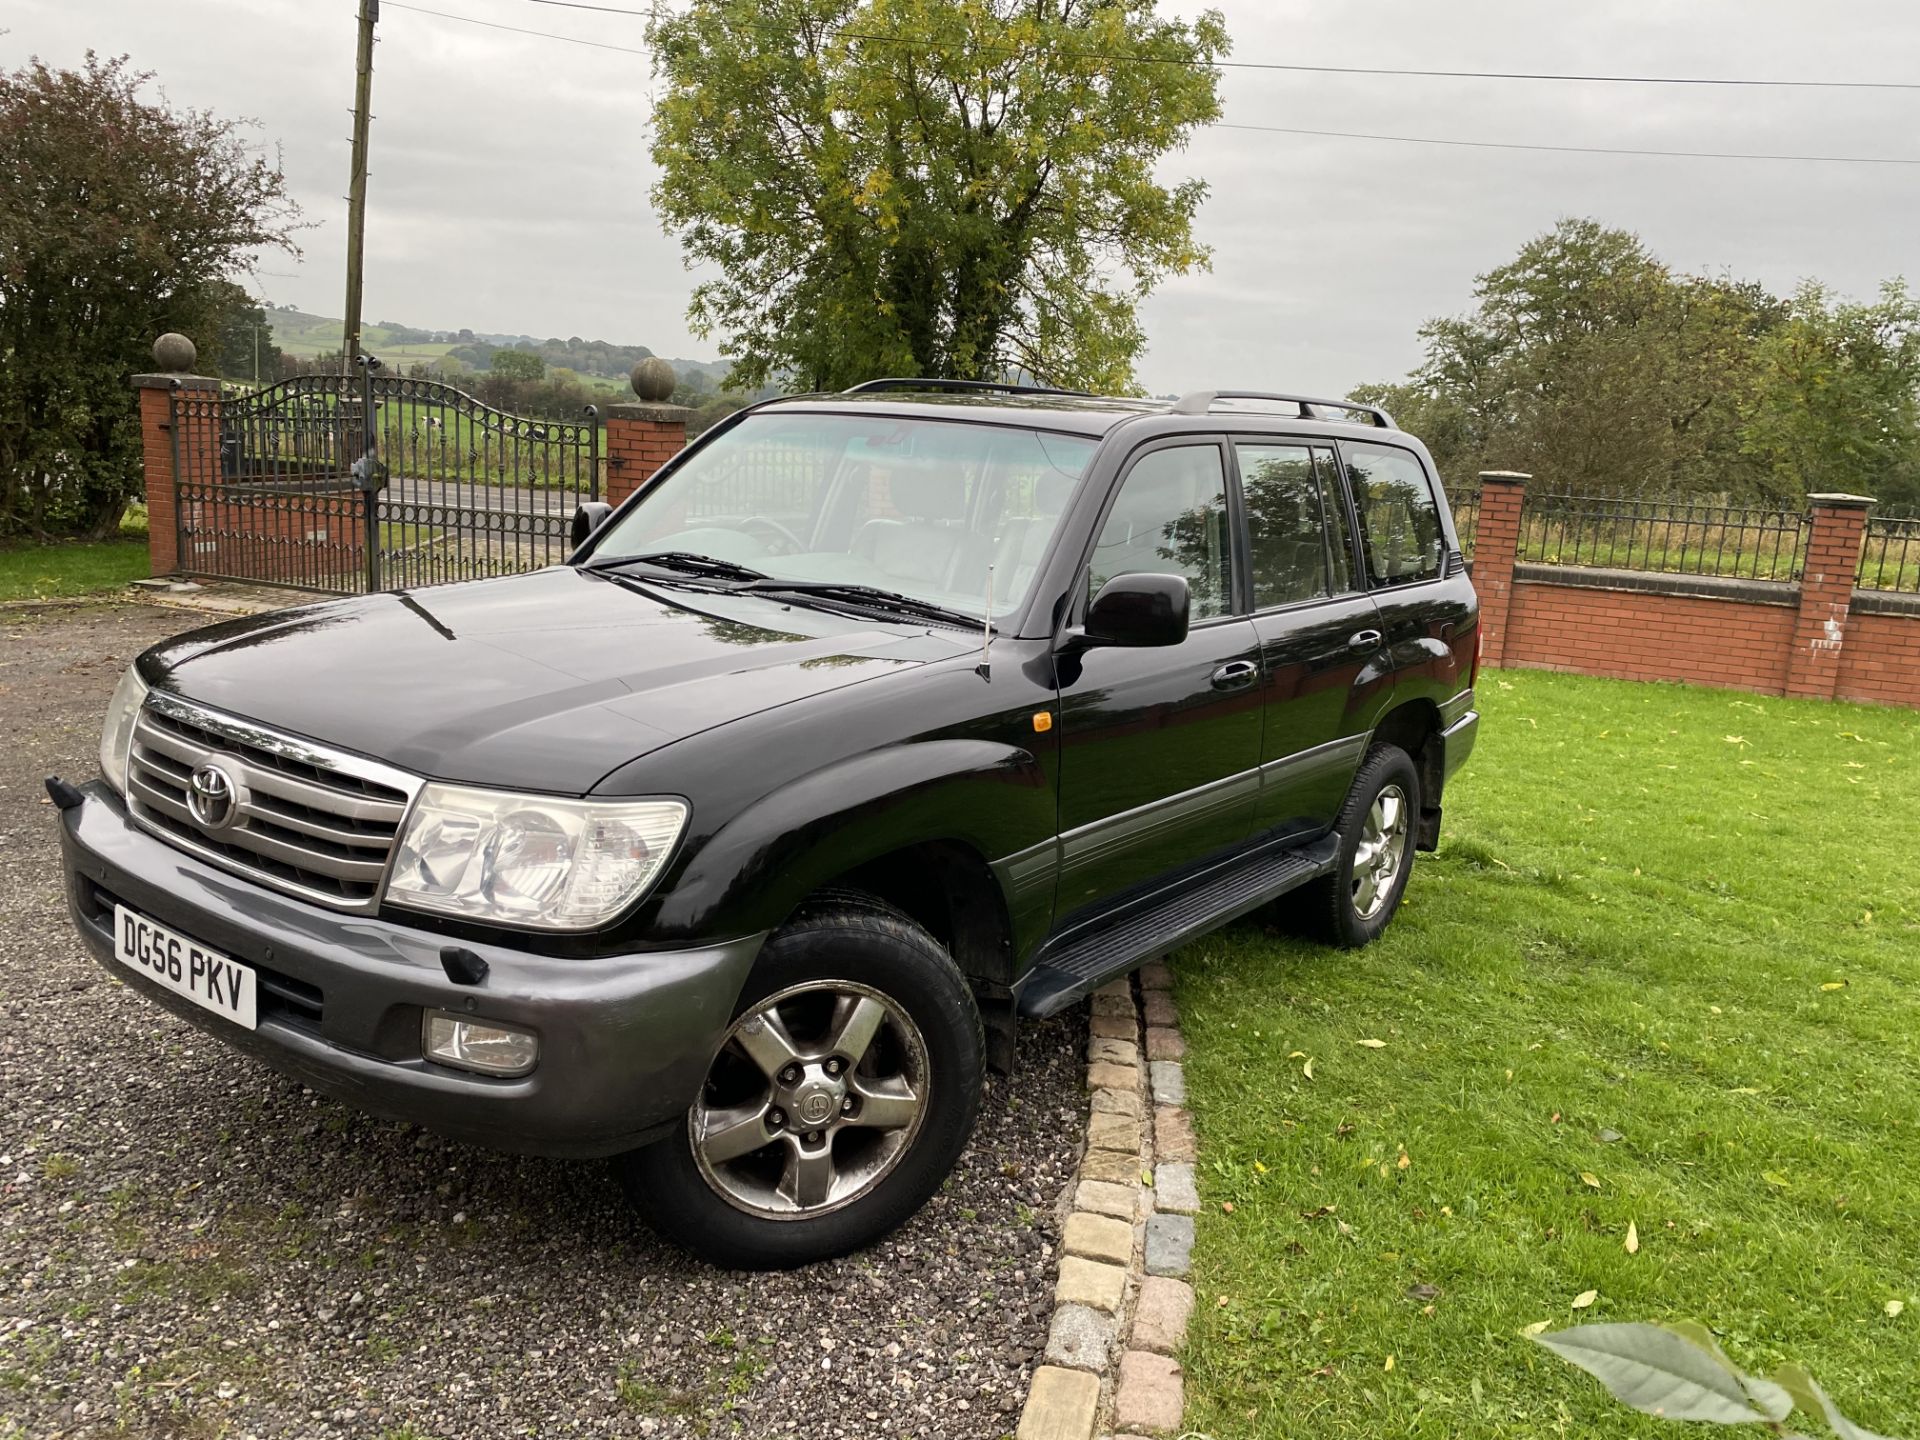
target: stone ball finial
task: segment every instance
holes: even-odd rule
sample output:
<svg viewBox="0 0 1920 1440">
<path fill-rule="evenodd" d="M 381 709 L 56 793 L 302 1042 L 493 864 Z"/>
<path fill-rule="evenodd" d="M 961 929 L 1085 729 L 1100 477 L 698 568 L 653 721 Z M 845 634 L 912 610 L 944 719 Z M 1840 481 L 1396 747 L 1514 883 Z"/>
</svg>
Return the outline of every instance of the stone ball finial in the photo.
<svg viewBox="0 0 1920 1440">
<path fill-rule="evenodd" d="M 200 351 L 194 350 L 194 342 L 174 330 L 169 330 L 154 343 L 154 364 L 161 369 L 161 374 L 183 374 L 194 369 L 194 361 L 200 357 Z"/>
<path fill-rule="evenodd" d="M 636 396 L 642 401 L 652 403 L 665 403 L 677 388 L 678 378 L 672 366 L 661 357 L 649 357 L 639 361 L 633 366 L 630 376 L 630 385 Z"/>
<path fill-rule="evenodd" d="M 160 373 L 188 373 L 193 370 L 197 357 L 196 347 L 188 337 L 176 332 L 168 332 L 159 336 L 153 346 L 153 356 Z"/>
</svg>

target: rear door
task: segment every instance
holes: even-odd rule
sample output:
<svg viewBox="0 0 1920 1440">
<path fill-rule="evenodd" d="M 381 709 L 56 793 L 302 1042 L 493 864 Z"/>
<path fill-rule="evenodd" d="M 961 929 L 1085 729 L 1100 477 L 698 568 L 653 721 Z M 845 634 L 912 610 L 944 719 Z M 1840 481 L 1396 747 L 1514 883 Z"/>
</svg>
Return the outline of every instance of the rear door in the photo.
<svg viewBox="0 0 1920 1440">
<path fill-rule="evenodd" d="M 1090 555 L 1078 609 L 1112 576 L 1134 572 L 1178 574 L 1189 580 L 1192 629 L 1182 645 L 1142 649 L 1097 647 L 1057 662 L 1062 725 L 1060 786 L 1061 866 L 1056 913 L 1062 923 L 1127 891 L 1244 840 L 1250 832 L 1258 789 L 1262 722 L 1258 638 L 1240 600 L 1243 584 L 1230 507 L 1227 447 L 1222 439 L 1182 437 L 1138 451 L 1114 488 Z"/>
<path fill-rule="evenodd" d="M 1340 446 L 1359 529 L 1360 551 L 1394 672 L 1394 704 L 1422 697 L 1441 707 L 1468 686 L 1477 636 L 1478 601 L 1464 567 L 1451 556 L 1440 517 L 1439 488 L 1415 452 L 1387 443 L 1342 441 Z"/>
<path fill-rule="evenodd" d="M 1334 819 L 1350 784 L 1389 685 L 1384 662 L 1385 645 L 1376 606 L 1359 579 L 1349 517 L 1332 447 L 1304 439 L 1243 436 L 1232 443 L 1246 524 L 1252 617 L 1262 656 L 1261 783 L 1255 830 L 1282 835 L 1319 831 Z"/>
</svg>

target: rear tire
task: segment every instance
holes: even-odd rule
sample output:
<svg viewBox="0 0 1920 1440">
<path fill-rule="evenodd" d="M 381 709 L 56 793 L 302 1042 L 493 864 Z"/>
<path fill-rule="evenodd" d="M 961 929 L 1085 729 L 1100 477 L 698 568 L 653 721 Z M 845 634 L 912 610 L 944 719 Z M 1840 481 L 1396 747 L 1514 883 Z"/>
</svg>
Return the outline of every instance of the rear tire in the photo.
<svg viewBox="0 0 1920 1440">
<path fill-rule="evenodd" d="M 1409 755 L 1397 746 L 1383 743 L 1369 748 L 1333 829 L 1339 840 L 1339 857 L 1333 872 L 1303 888 L 1295 911 L 1302 929 L 1313 937 L 1342 948 L 1358 948 L 1371 943 L 1388 927 L 1403 897 L 1414 863 L 1416 824 L 1421 804 L 1419 774 Z"/>
<path fill-rule="evenodd" d="M 658 1232 L 705 1259 L 731 1269 L 780 1269 L 828 1259 L 868 1245 L 910 1218 L 944 1180 L 970 1137 L 980 1106 L 984 1061 L 981 1019 L 969 987 L 947 952 L 919 925 L 872 896 L 835 894 L 779 930 L 762 949 L 700 1096 L 673 1135 L 612 1162 L 629 1199 Z"/>
</svg>

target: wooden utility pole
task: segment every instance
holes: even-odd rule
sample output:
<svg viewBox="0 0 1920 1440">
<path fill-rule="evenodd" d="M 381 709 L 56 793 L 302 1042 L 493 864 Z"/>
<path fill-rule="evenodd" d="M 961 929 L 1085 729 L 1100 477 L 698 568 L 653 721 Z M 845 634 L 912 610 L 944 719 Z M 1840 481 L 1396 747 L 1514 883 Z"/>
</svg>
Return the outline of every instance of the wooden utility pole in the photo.
<svg viewBox="0 0 1920 1440">
<path fill-rule="evenodd" d="M 351 376 L 360 350 L 363 252 L 373 53 L 380 0 L 359 0 L 357 59 L 347 243 L 345 316 L 343 322 L 343 374 Z"/>
</svg>

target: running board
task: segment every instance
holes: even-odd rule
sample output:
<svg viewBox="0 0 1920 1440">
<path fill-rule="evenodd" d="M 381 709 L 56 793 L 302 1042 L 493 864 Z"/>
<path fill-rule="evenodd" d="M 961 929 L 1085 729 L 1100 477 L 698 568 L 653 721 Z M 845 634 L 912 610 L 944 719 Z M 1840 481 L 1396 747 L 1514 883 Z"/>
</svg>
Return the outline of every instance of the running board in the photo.
<svg viewBox="0 0 1920 1440">
<path fill-rule="evenodd" d="M 1043 951 L 1020 991 L 1019 1014 L 1034 1019 L 1057 1013 L 1111 979 L 1227 923 L 1292 890 L 1332 871 L 1338 860 L 1338 837 L 1330 834 L 1307 845 L 1271 849 L 1231 863 L 1214 872 L 1176 886 L 1169 896 L 1089 933 L 1068 936 Z"/>
</svg>

